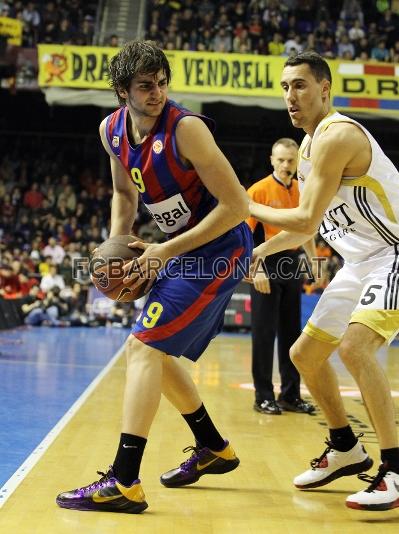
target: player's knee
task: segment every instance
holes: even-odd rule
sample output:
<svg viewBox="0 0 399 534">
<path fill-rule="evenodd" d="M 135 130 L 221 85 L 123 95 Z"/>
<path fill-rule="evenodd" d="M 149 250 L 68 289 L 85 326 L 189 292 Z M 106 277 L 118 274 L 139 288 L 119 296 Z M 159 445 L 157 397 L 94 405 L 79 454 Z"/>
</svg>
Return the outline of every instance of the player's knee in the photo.
<svg viewBox="0 0 399 534">
<path fill-rule="evenodd" d="M 163 353 L 145 344 L 138 340 L 135 336 L 131 335 L 127 340 L 125 346 L 125 353 L 126 357 L 127 365 L 134 364 L 138 362 L 149 362 L 161 360 Z"/>
<path fill-rule="evenodd" d="M 367 356 L 367 351 L 364 350 L 359 343 L 352 339 L 346 339 L 344 338 L 341 343 L 338 349 L 338 353 L 342 361 L 349 371 L 354 374 L 363 367 L 364 360 Z"/>
<path fill-rule="evenodd" d="M 289 352 L 290 358 L 292 362 L 298 370 L 300 372 L 304 372 L 307 370 L 308 364 L 307 360 L 299 342 L 295 342 L 291 347 Z"/>
<path fill-rule="evenodd" d="M 292 346 L 289 352 L 291 360 L 297 369 L 300 374 L 304 375 L 308 375 L 312 374 L 317 373 L 320 366 L 324 361 L 321 359 L 312 358 L 312 354 L 307 348 L 301 341 L 300 337 Z"/>
</svg>

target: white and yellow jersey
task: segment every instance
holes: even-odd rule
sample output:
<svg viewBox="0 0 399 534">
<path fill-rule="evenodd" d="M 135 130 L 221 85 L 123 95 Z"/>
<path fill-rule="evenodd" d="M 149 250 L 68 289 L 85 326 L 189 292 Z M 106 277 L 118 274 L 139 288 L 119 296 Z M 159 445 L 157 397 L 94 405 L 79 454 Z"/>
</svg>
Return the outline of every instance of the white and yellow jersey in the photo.
<svg viewBox="0 0 399 534">
<path fill-rule="evenodd" d="M 384 249 L 393 247 L 399 243 L 399 172 L 369 132 L 361 125 L 354 120 L 334 111 L 322 120 L 317 127 L 312 138 L 307 134 L 303 140 L 299 151 L 298 166 L 298 179 L 300 191 L 302 190 L 311 171 L 312 147 L 321 133 L 327 129 L 330 124 L 338 122 L 350 122 L 359 127 L 365 134 L 369 140 L 372 152 L 371 164 L 366 174 L 359 177 L 343 177 L 339 188 L 327 209 L 319 229 L 320 234 L 346 261 L 357 263 L 376 255 L 380 255 Z"/>
</svg>

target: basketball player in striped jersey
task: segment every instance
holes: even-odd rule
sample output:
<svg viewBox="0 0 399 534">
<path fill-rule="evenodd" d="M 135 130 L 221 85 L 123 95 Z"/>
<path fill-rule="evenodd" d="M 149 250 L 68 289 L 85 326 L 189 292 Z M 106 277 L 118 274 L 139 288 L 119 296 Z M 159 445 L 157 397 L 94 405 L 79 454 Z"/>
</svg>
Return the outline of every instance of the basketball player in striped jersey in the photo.
<svg viewBox="0 0 399 534">
<path fill-rule="evenodd" d="M 319 229 L 321 235 L 344 259 L 344 265 L 324 292 L 303 332 L 291 349 L 291 357 L 325 416 L 330 430 L 328 446 L 321 456 L 311 462 L 311 468 L 294 479 L 294 486 L 304 489 L 322 486 L 342 476 L 356 474 L 371 468 L 372 461 L 350 427 L 339 391 L 336 376 L 328 360 L 336 347 L 343 362 L 358 384 L 368 413 L 377 435 L 381 451 L 381 463 L 377 476 L 359 475 L 361 479 L 369 483 L 367 488 L 348 497 L 346 503 L 349 508 L 372 510 L 386 510 L 399 506 L 399 451 L 394 408 L 388 381 L 376 358 L 376 352 L 385 342 L 390 343 L 399 331 L 399 173 L 372 136 L 363 126 L 331 108 L 330 93 L 332 80 L 329 66 L 323 58 L 314 52 L 305 52 L 287 60 L 282 74 L 281 83 L 287 108 L 293 125 L 304 130 L 306 134 L 299 151 L 298 176 L 301 192 L 299 208 L 277 209 L 250 202 L 251 215 L 263 222 L 277 226 L 285 230 L 254 250 L 253 261 L 288 248 L 299 246 Z"/>
<path fill-rule="evenodd" d="M 56 499 L 59 506 L 72 509 L 135 513 L 141 513 L 147 506 L 139 478 L 139 468 L 150 428 L 158 408 L 162 392 L 181 414 L 193 432 L 195 445 L 186 449 L 193 453 L 184 463 L 161 476 L 161 483 L 168 488 L 195 483 L 203 474 L 224 474 L 236 468 L 240 462 L 229 442 L 220 435 L 203 404 L 191 377 L 177 360 L 181 355 L 195 362 L 222 328 L 225 309 L 236 286 L 245 273 L 234 269 L 235 263 L 248 264 L 254 247 L 250 230 L 243 220 L 249 215 L 247 197 L 232 168 L 217 146 L 212 135 L 213 121 L 183 108 L 166 97 L 171 74 L 169 63 L 162 50 L 151 41 L 133 41 L 126 44 L 110 62 L 111 80 L 121 107 L 105 119 L 100 126 L 101 139 L 110 159 L 114 190 L 111 213 L 111 236 L 130 233 L 136 216 L 139 196 L 168 240 L 163 244 L 133 242 L 132 247 L 141 247 L 144 251 L 139 260 L 143 278 L 134 273 L 126 275 L 127 288 L 155 279 L 150 267 L 157 265 L 158 274 L 142 311 L 126 343 L 127 368 L 121 433 L 118 450 L 111 468 L 97 481 L 85 487 L 60 494 Z"/>
</svg>

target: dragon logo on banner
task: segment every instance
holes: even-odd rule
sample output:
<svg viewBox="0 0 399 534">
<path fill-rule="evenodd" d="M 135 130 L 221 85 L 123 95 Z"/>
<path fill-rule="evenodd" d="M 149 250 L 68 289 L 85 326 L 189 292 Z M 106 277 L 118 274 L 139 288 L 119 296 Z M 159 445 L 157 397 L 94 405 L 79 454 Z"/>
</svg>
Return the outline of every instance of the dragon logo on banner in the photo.
<svg viewBox="0 0 399 534">
<path fill-rule="evenodd" d="M 52 82 L 54 78 L 58 78 L 60 81 L 64 82 L 63 74 L 67 71 L 67 59 L 65 55 L 59 54 L 51 54 L 49 55 L 45 55 L 42 60 L 44 67 L 45 71 L 48 76 L 46 80 L 46 84 Z"/>
</svg>

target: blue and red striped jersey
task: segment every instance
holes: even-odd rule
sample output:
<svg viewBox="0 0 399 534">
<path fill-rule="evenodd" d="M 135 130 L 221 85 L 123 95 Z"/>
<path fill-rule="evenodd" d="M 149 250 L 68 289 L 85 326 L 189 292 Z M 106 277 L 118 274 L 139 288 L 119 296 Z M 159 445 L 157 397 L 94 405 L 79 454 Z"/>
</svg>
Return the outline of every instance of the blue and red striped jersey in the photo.
<svg viewBox="0 0 399 534">
<path fill-rule="evenodd" d="M 202 115 L 198 115 L 180 106 L 176 103 L 168 99 L 162 112 L 148 136 L 143 143 L 132 146 L 129 142 L 127 130 L 128 107 L 122 107 L 107 117 L 106 126 L 106 133 L 109 145 L 131 177 L 143 201 L 161 230 L 171 237 L 192 228 L 216 206 L 217 201 L 204 186 L 195 169 L 187 167 L 180 158 L 177 150 L 176 135 L 176 126 L 183 117 L 190 116 L 196 116 L 202 119 L 212 132 L 214 128 L 214 121 Z"/>
</svg>

